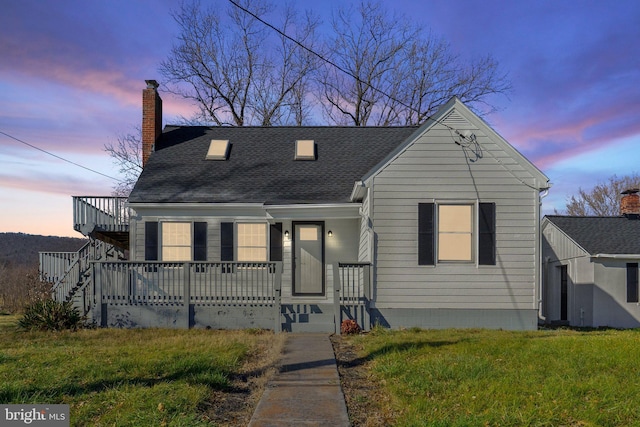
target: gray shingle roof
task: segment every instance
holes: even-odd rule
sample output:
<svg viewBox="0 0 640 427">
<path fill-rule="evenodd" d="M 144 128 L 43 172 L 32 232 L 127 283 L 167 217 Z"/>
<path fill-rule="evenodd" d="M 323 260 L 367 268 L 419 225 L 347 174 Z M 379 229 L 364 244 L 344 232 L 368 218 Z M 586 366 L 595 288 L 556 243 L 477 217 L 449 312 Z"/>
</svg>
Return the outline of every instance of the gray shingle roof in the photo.
<svg viewBox="0 0 640 427">
<path fill-rule="evenodd" d="M 640 219 L 629 219 L 623 216 L 617 217 L 582 217 L 558 216 L 552 215 L 547 218 L 591 255 L 600 254 L 640 254 Z"/>
<path fill-rule="evenodd" d="M 161 203 L 166 202 L 183 203 L 232 202 L 281 204 L 304 203 L 333 203 L 348 202 L 354 184 L 390 152 L 416 131 L 417 127 L 189 127 L 166 126 L 129 199 L 130 203 Z M 299 139 L 311 139 L 317 143 L 317 161 L 294 161 L 295 141 Z M 229 159 L 225 161 L 205 160 L 211 139 L 229 139 L 231 146 Z"/>
</svg>

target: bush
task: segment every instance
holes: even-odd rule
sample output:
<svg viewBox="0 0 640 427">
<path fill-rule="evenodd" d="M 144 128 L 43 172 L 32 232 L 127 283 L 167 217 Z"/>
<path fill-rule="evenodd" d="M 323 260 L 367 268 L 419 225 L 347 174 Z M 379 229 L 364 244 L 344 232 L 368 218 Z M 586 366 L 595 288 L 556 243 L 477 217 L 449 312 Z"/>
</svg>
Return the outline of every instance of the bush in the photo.
<svg viewBox="0 0 640 427">
<path fill-rule="evenodd" d="M 40 281 L 37 267 L 31 267 L 15 265 L 8 265 L 0 263 L 0 312 L 12 314 L 22 312 L 25 306 L 33 303 L 51 298 L 51 284 Z"/>
<path fill-rule="evenodd" d="M 57 331 L 70 329 L 75 330 L 84 327 L 86 320 L 85 316 L 82 316 L 78 310 L 73 306 L 72 302 L 59 302 L 52 300 L 45 300 L 36 302 L 26 307 L 23 316 L 18 322 L 19 327 L 26 330 Z"/>
<path fill-rule="evenodd" d="M 342 321 L 341 326 L 341 334 L 345 335 L 356 334 L 360 333 L 361 329 L 355 320 L 351 319 L 347 319 Z"/>
</svg>

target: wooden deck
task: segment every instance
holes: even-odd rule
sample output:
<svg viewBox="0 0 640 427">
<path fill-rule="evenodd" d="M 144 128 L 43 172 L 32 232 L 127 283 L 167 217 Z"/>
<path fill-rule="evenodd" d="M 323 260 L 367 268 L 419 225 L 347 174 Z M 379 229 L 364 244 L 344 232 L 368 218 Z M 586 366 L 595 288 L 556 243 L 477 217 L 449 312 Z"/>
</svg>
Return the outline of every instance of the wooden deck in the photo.
<svg viewBox="0 0 640 427">
<path fill-rule="evenodd" d="M 129 217 L 128 198 L 124 197 L 73 196 L 73 201 L 74 229 L 86 236 L 101 240 L 118 247 L 122 249 L 128 249 L 129 245 Z"/>
</svg>

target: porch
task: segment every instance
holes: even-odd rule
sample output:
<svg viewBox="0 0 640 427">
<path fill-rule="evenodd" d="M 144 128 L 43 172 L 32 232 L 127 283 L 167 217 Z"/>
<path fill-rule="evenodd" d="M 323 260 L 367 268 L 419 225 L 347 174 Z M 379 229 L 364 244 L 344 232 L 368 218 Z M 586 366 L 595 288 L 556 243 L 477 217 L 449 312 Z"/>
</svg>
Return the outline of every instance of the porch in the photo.
<svg viewBox="0 0 640 427">
<path fill-rule="evenodd" d="M 54 289 L 54 298 L 58 300 L 70 300 L 70 294 L 92 321 L 102 327 L 154 327 L 232 329 L 249 328 L 273 329 L 277 332 L 290 331 L 339 332 L 342 319 L 355 319 L 362 328 L 369 329 L 368 306 L 371 294 L 370 265 L 366 263 L 340 263 L 335 265 L 332 295 L 321 303 L 294 297 L 281 298 L 283 262 L 143 262 L 121 261 L 91 261 L 86 282 L 75 290 L 64 287 L 64 281 Z"/>
</svg>

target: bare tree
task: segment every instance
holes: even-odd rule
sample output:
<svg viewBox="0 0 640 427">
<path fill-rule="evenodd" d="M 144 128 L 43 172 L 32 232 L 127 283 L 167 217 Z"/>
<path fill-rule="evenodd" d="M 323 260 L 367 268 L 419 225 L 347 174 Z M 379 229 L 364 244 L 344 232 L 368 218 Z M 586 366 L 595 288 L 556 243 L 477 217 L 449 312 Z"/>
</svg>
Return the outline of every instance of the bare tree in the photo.
<svg viewBox="0 0 640 427">
<path fill-rule="evenodd" d="M 352 7 L 339 9 L 332 19 L 333 35 L 329 38 L 330 60 L 343 70 L 339 70 L 331 65 L 326 65 L 319 77 L 325 117 L 334 123 L 361 126 L 369 124 L 382 126 L 420 124 L 441 105 L 455 95 L 481 115 L 493 109 L 487 99 L 489 95 L 507 93 L 511 88 L 506 74 L 500 72 L 497 62 L 489 56 L 468 64 L 463 63 L 452 51 L 448 43 L 429 34 L 425 34 L 419 26 L 411 23 L 406 17 L 390 13 L 383 6 L 381 2 L 362 2 L 356 10 Z"/>
<path fill-rule="evenodd" d="M 118 166 L 120 174 L 123 176 L 122 180 L 113 187 L 113 195 L 117 196 L 126 197 L 129 195 L 142 171 L 141 134 L 141 129 L 138 126 L 133 133 L 119 136 L 114 144 L 110 142 L 105 145 L 104 149 L 112 158 L 113 163 Z"/>
<path fill-rule="evenodd" d="M 633 173 L 633 174 L 621 177 L 614 175 L 604 182 L 600 182 L 590 190 L 584 190 L 580 187 L 577 194 L 568 198 L 566 205 L 566 214 L 573 216 L 616 216 L 620 214 L 620 203 L 621 193 L 626 190 L 634 188 L 640 188 L 640 175 Z"/>
<path fill-rule="evenodd" d="M 211 6 L 205 9 L 197 1 L 183 4 L 173 16 L 180 28 L 180 34 L 167 59 L 161 63 L 160 72 L 165 78 L 168 90 L 194 101 L 200 110 L 200 120 L 220 125 L 266 125 L 301 124 L 308 118 L 308 97 L 301 96 L 302 89 L 308 84 L 311 74 L 317 67 L 318 59 L 287 38 L 271 30 L 253 16 L 240 8 L 230 5 L 223 16 L 218 8 Z M 315 32 L 319 22 L 310 14 L 299 16 L 292 7 L 286 6 L 278 27 L 302 43 L 313 48 L 316 40 Z M 242 0 L 240 5 L 259 17 L 267 17 L 274 7 L 263 0 Z"/>
</svg>

